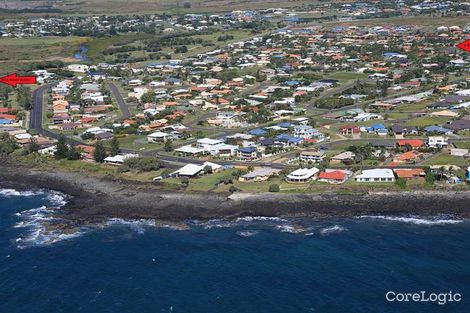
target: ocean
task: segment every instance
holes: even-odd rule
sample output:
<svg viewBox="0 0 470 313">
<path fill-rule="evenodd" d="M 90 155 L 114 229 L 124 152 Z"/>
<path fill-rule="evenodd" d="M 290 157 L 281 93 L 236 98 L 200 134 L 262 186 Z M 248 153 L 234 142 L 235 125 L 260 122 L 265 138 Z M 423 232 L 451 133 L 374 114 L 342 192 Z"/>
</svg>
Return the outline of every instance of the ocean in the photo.
<svg viewBox="0 0 470 313">
<path fill-rule="evenodd" d="M 389 218 L 382 216 L 318 220 L 306 219 L 245 218 L 233 221 L 188 222 L 190 228 L 157 227 L 150 222 L 111 220 L 98 227 L 79 229 L 63 234 L 43 226 L 50 218 L 50 208 L 63 205 L 67 199 L 64 195 L 49 191 L 19 192 L 15 190 L 0 189 L 0 312 L 143 312 L 271 312 L 470 312 L 470 222 L 447 216 L 429 219 L 413 217 Z M 424 291 L 428 302 L 398 301 L 404 293 L 415 293 Z M 438 302 L 433 295 L 445 294 L 446 300 Z"/>
</svg>

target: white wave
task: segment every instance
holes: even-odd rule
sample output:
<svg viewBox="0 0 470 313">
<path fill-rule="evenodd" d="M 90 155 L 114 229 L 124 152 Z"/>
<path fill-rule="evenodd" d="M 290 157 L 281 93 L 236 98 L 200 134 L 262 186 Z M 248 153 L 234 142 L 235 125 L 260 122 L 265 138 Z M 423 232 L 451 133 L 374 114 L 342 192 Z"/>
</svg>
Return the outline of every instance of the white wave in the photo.
<svg viewBox="0 0 470 313">
<path fill-rule="evenodd" d="M 251 237 L 256 235 L 260 232 L 259 231 L 253 230 L 249 230 L 245 231 L 238 231 L 237 234 L 238 235 L 241 237 Z"/>
<path fill-rule="evenodd" d="M 384 216 L 379 215 L 375 216 L 360 216 L 359 218 L 379 219 L 388 221 L 408 223 L 418 225 L 441 225 L 458 224 L 464 221 L 459 219 L 454 219 L 445 217 L 445 218 L 440 217 L 432 218 L 410 217 L 402 217 Z"/>
<path fill-rule="evenodd" d="M 320 234 L 323 235 L 327 235 L 333 233 L 337 233 L 342 232 L 346 230 L 344 227 L 338 225 L 334 225 L 334 226 L 323 228 L 320 230 Z"/>
<path fill-rule="evenodd" d="M 42 206 L 42 207 L 25 210 L 15 215 L 21 220 L 12 227 L 17 228 L 25 229 L 21 237 L 16 239 L 17 247 L 21 249 L 34 246 L 45 246 L 80 236 L 84 231 L 78 228 L 74 231 L 69 233 L 63 233 L 63 230 L 55 229 L 49 224 L 55 222 L 61 222 L 53 215 L 56 209 L 45 207 L 47 206 Z M 53 193 L 53 197 L 58 197 L 51 199 L 56 199 L 58 204 L 59 199 L 64 199 L 64 196 Z M 60 200 L 61 204 L 65 200 Z"/>
<path fill-rule="evenodd" d="M 67 203 L 66 198 L 67 198 L 66 195 L 56 191 L 51 191 L 50 193 L 49 191 L 47 198 L 50 203 L 58 207 L 62 207 Z"/>
<path fill-rule="evenodd" d="M 0 189 L 0 195 L 6 197 L 15 197 L 19 196 L 26 197 L 30 197 L 42 194 L 44 194 L 44 191 L 40 190 L 41 191 L 20 191 L 13 189 Z"/>
<path fill-rule="evenodd" d="M 304 233 L 310 230 L 310 228 L 306 228 L 296 225 L 276 225 L 276 229 L 280 230 L 282 232 L 296 234 Z"/>
<path fill-rule="evenodd" d="M 286 222 L 286 220 L 278 217 L 274 217 L 256 216 L 249 216 L 245 217 L 241 217 L 236 219 L 236 222 L 246 222 L 265 221 L 284 222 Z"/>
<path fill-rule="evenodd" d="M 147 227 L 153 227 L 157 226 L 155 220 L 145 219 L 140 219 L 130 220 L 119 218 L 111 218 L 106 221 L 102 226 L 109 227 L 109 226 L 118 225 L 123 225 L 128 227 L 139 234 L 144 234 Z"/>
<path fill-rule="evenodd" d="M 227 228 L 236 226 L 236 224 L 238 223 L 229 221 L 217 219 L 213 219 L 206 222 L 201 222 L 203 223 L 196 221 L 195 224 L 197 226 L 201 226 L 205 229 L 222 228 Z"/>
</svg>

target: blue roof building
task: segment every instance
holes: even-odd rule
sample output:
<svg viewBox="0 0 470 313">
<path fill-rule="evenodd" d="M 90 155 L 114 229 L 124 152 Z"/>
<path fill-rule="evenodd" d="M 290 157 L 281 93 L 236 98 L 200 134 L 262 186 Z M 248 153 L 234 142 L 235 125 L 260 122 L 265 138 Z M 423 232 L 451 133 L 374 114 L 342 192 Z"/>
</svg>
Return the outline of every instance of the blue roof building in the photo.
<svg viewBox="0 0 470 313">
<path fill-rule="evenodd" d="M 427 133 L 438 133 L 445 134 L 453 132 L 449 129 L 444 128 L 440 126 L 428 126 L 424 128 L 424 131 Z"/>
<path fill-rule="evenodd" d="M 381 132 L 381 134 L 384 130 L 387 131 L 386 127 L 382 124 L 374 124 L 371 126 L 366 128 L 367 131 L 370 132 Z"/>
<path fill-rule="evenodd" d="M 267 131 L 263 129 L 257 128 L 259 129 L 254 129 L 250 131 L 249 132 L 250 135 L 257 136 L 263 136 L 267 134 Z"/>
<path fill-rule="evenodd" d="M 0 125 L 9 125 L 13 123 L 13 120 L 7 119 L 0 119 Z"/>
<path fill-rule="evenodd" d="M 289 122 L 284 122 L 277 124 L 278 127 L 285 128 L 287 129 L 292 127 L 293 125 Z"/>
</svg>

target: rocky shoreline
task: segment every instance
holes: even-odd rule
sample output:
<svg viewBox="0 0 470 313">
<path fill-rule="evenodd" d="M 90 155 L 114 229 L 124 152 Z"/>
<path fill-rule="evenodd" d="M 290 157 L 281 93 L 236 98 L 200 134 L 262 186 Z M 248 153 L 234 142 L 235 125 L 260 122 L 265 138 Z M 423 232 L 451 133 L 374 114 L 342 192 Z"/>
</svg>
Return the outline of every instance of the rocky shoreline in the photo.
<svg viewBox="0 0 470 313">
<path fill-rule="evenodd" d="M 470 192 L 442 191 L 378 192 L 370 192 L 362 194 L 339 194 L 334 192 L 301 194 L 263 193 L 256 194 L 240 193 L 232 194 L 169 192 L 151 184 L 122 181 L 114 181 L 105 177 L 100 178 L 84 176 L 78 173 L 64 172 L 47 172 L 30 169 L 18 169 L 11 166 L 0 166 L 0 188 L 12 188 L 22 190 L 28 190 L 41 188 L 59 191 L 70 196 L 67 203 L 59 212 L 61 218 L 77 224 L 85 224 L 103 221 L 110 218 L 131 219 L 151 219 L 175 223 L 191 220 L 232 219 L 249 216 L 284 217 L 292 216 L 331 217 L 342 217 L 368 215 L 386 215 L 395 216 L 412 215 L 423 216 L 450 215 L 462 218 L 470 218 Z"/>
</svg>

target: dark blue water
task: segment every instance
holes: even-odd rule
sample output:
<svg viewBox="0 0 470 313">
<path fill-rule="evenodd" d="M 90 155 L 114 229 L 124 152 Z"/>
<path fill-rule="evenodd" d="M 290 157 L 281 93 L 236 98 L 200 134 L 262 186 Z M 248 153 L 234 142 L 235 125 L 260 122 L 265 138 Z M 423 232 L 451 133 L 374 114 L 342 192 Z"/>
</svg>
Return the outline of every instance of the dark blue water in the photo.
<svg viewBox="0 0 470 313">
<path fill-rule="evenodd" d="M 219 312 L 470 312 L 470 223 L 421 225 L 377 219 L 340 219 L 324 221 L 298 220 L 294 222 L 303 227 L 296 233 L 285 232 L 293 222 L 273 222 L 239 223 L 230 227 L 209 227 L 197 226 L 185 231 L 147 227 L 138 224 L 113 226 L 87 232 L 78 237 L 59 241 L 51 244 L 37 232 L 39 227 L 31 221 L 43 218 L 39 212 L 25 210 L 54 205 L 57 200 L 46 193 L 26 196 L 13 196 L 10 192 L 9 196 L 0 196 L 0 312 L 202 312 L 206 313 Z M 439 305 L 435 303 L 388 303 L 385 298 L 386 291 L 405 292 L 421 292 L 457 292 L 462 294 L 462 301 Z"/>
</svg>

